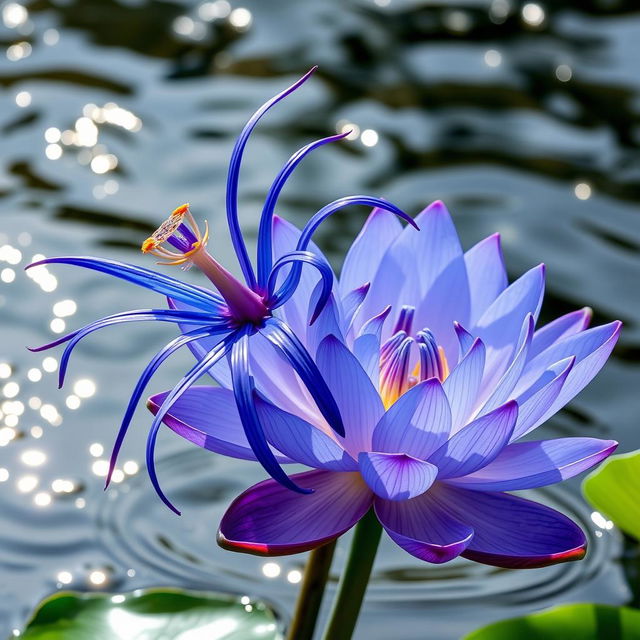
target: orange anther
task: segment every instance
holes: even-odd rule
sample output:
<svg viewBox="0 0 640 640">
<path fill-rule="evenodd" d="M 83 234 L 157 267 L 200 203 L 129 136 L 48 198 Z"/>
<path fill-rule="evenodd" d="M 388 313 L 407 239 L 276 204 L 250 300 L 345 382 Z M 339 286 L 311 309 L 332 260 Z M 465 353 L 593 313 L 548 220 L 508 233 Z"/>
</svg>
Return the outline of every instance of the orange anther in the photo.
<svg viewBox="0 0 640 640">
<path fill-rule="evenodd" d="M 189 203 L 186 203 L 178 207 L 172 212 L 171 216 L 182 216 L 189 211 Z"/>
<path fill-rule="evenodd" d="M 141 246 L 141 250 L 143 253 L 147 253 L 152 251 L 157 248 L 157 242 L 153 237 L 149 237 L 143 242 Z"/>
</svg>

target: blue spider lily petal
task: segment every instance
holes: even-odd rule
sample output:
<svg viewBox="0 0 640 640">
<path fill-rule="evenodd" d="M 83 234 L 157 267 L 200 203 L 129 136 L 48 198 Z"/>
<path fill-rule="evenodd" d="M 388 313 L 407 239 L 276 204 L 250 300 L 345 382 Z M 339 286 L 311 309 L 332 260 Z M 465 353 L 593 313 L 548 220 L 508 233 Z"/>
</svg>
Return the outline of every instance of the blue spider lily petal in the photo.
<svg viewBox="0 0 640 640">
<path fill-rule="evenodd" d="M 256 279 L 239 224 L 237 202 L 239 175 L 243 153 L 251 133 L 260 119 L 269 109 L 298 88 L 314 73 L 317 67 L 314 67 L 296 82 L 261 106 L 248 121 L 235 144 L 230 161 L 227 180 L 226 203 L 228 224 L 234 248 L 247 284 L 250 288 L 254 289 L 256 285 Z"/>
<path fill-rule="evenodd" d="M 169 357 L 183 346 L 193 341 L 221 334 L 230 329 L 221 327 L 217 328 L 208 327 L 204 329 L 197 329 L 179 336 L 170 342 L 158 352 L 144 369 L 135 386 L 123 418 L 112 450 L 108 472 L 105 484 L 105 490 L 109 485 L 117 462 L 117 458 L 137 406 L 150 380 L 162 363 Z"/>
<path fill-rule="evenodd" d="M 239 339 L 233 344 L 230 361 L 234 394 L 240 417 L 247 439 L 257 459 L 271 476 L 275 480 L 285 487 L 299 493 L 311 493 L 310 489 L 304 489 L 295 484 L 281 468 L 269 446 L 267 441 L 255 407 L 255 387 L 250 371 L 248 354 L 250 337 L 249 332 L 245 330 L 241 334 Z"/>
<path fill-rule="evenodd" d="M 28 265 L 26 269 L 47 264 L 67 264 L 95 270 L 122 279 L 184 302 L 205 311 L 221 311 L 225 306 L 221 297 L 207 290 L 145 268 L 113 260 L 88 257 L 72 257 L 58 257 L 45 259 Z"/>
<path fill-rule="evenodd" d="M 298 374 L 309 391 L 321 412 L 333 430 L 342 437 L 346 434 L 339 409 L 323 377 L 305 347 L 287 325 L 278 318 L 273 317 L 266 320 L 264 327 L 259 330 L 284 356 Z"/>
<path fill-rule="evenodd" d="M 313 324 L 325 306 L 331 293 L 334 279 L 332 270 L 329 264 L 311 252 L 303 251 L 297 251 L 286 254 L 279 259 L 274 266 L 268 279 L 269 305 L 271 309 L 275 309 L 282 305 L 295 293 L 295 289 L 290 287 L 286 290 L 280 289 L 274 293 L 277 277 L 280 270 L 286 265 L 297 262 L 306 263 L 315 267 L 320 273 L 322 280 L 322 290 L 309 324 Z"/>
<path fill-rule="evenodd" d="M 173 511 L 178 515 L 181 515 L 180 511 L 172 504 L 161 489 L 156 473 L 154 456 L 157 434 L 163 419 L 177 400 L 205 373 L 226 355 L 231 349 L 238 336 L 240 329 L 224 338 L 211 349 L 204 358 L 191 368 L 188 372 L 169 393 L 155 415 L 147 438 L 146 457 L 147 469 L 153 486 L 161 500 Z"/>
<path fill-rule="evenodd" d="M 291 156 L 274 181 L 268 193 L 261 215 L 258 237 L 257 265 L 258 269 L 258 286 L 264 288 L 270 275 L 273 257 L 272 224 L 276 204 L 281 191 L 290 176 L 301 161 L 313 150 L 328 143 L 343 139 L 351 132 L 346 132 L 336 135 L 327 137 L 313 142 L 303 147 Z"/>
</svg>

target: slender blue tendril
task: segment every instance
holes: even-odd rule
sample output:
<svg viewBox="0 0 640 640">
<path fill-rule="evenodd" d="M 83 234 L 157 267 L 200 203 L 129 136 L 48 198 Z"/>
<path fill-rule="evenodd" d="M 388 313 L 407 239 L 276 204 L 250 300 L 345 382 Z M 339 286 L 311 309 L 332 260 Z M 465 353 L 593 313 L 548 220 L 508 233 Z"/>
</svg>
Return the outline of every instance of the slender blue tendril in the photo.
<svg viewBox="0 0 640 640">
<path fill-rule="evenodd" d="M 213 347 L 177 384 L 167 395 L 156 413 L 147 438 L 146 453 L 146 461 L 148 473 L 152 484 L 161 500 L 177 515 L 181 515 L 180 511 L 172 504 L 161 489 L 156 472 L 154 454 L 158 432 L 163 420 L 175 402 L 205 373 L 225 356 L 230 350 L 238 335 L 238 330 L 228 335 Z"/>
<path fill-rule="evenodd" d="M 324 379 L 313 360 L 305 348 L 287 324 L 275 317 L 270 317 L 260 331 L 285 358 L 292 366 L 312 396 L 322 414 L 335 432 L 344 437 L 345 431 L 339 409 Z"/>
<path fill-rule="evenodd" d="M 296 251 L 284 255 L 276 262 L 269 276 L 267 290 L 269 305 L 270 309 L 275 309 L 284 304 L 295 292 L 293 288 L 283 291 L 281 289 L 278 296 L 271 297 L 275 291 L 277 277 L 281 269 L 288 264 L 298 262 L 310 264 L 316 268 L 320 273 L 322 280 L 322 290 L 309 324 L 313 324 L 322 311 L 328 300 L 332 290 L 334 277 L 330 265 L 324 260 L 310 252 L 302 251 Z"/>
<path fill-rule="evenodd" d="M 249 366 L 249 329 L 242 332 L 239 338 L 232 347 L 230 362 L 233 385 L 233 390 L 244 431 L 251 448 L 259 462 L 270 475 L 274 479 L 283 486 L 298 493 L 309 494 L 311 490 L 302 488 L 294 483 L 279 465 L 275 456 L 268 443 L 255 407 L 255 387 Z"/>
<path fill-rule="evenodd" d="M 273 216 L 278 198 L 288 179 L 300 162 L 313 150 L 328 143 L 340 140 L 346 137 L 351 132 L 347 132 L 331 136 L 312 142 L 295 152 L 283 167 L 274 181 L 267 195 L 261 215 L 258 236 L 257 264 L 258 268 L 258 286 L 262 290 L 266 287 L 272 266 L 273 258 L 273 241 L 272 234 Z"/>
<path fill-rule="evenodd" d="M 211 322 L 211 317 L 207 318 L 202 314 L 190 314 L 186 312 L 178 312 L 170 310 L 153 310 L 149 313 L 144 311 L 121 314 L 117 317 L 109 317 L 93 322 L 77 332 L 69 341 L 61 357 L 58 382 L 59 388 L 63 386 L 67 368 L 73 349 L 82 339 L 93 332 L 106 327 L 129 322 L 154 321 L 172 322 L 182 324 L 194 324 L 198 325 L 207 324 L 209 328 L 216 327 L 228 327 L 227 321 Z"/>
<path fill-rule="evenodd" d="M 318 68 L 314 66 L 301 78 L 289 87 L 272 98 L 258 109 L 246 124 L 236 142 L 231 156 L 227 178 L 226 201 L 227 216 L 232 242 L 247 284 L 251 289 L 256 290 L 256 280 L 254 272 L 240 228 L 237 202 L 239 175 L 243 154 L 250 135 L 257 123 L 268 110 L 304 83 L 313 73 Z"/>
<path fill-rule="evenodd" d="M 204 329 L 196 329 L 190 332 L 180 335 L 166 345 L 156 354 L 145 368 L 138 380 L 130 398 L 117 435 L 111 455 L 108 473 L 105 485 L 105 490 L 109 485 L 117 462 L 117 458 L 123 442 L 137 406 L 150 380 L 162 363 L 169 357 L 183 346 L 195 340 L 213 336 L 226 332 L 229 328 L 213 328 L 209 327 Z"/>
<path fill-rule="evenodd" d="M 300 236 L 296 247 L 296 251 L 305 251 L 318 227 L 324 220 L 344 207 L 355 205 L 367 205 L 388 211 L 402 218 L 417 229 L 415 221 L 406 213 L 388 201 L 370 196 L 357 195 L 340 198 L 326 205 L 312 216 L 303 229 Z M 294 264 L 276 296 L 280 296 L 282 291 L 295 290 L 299 283 L 301 272 L 301 264 Z"/>
</svg>

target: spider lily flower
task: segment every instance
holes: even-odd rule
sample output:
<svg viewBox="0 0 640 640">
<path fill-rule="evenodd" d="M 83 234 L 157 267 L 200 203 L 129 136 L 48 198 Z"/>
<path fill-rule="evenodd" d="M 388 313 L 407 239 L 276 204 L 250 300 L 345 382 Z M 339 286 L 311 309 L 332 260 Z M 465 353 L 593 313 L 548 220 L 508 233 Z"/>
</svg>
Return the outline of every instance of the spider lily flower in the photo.
<svg viewBox="0 0 640 640">
<path fill-rule="evenodd" d="M 312 142 L 296 152 L 278 173 L 267 195 L 260 219 L 256 276 L 239 226 L 237 200 L 240 166 L 247 141 L 256 124 L 268 110 L 303 84 L 314 71 L 315 67 L 302 78 L 260 107 L 245 126 L 234 147 L 229 166 L 226 196 L 227 219 L 232 241 L 245 281 L 241 283 L 206 250 L 210 239 L 207 225 L 202 231 L 186 205 L 181 205 L 142 245 L 142 252 L 161 258 L 160 264 L 188 267 L 194 265 L 211 281 L 212 289 L 196 286 L 142 267 L 94 257 L 57 257 L 39 261 L 26 268 L 47 264 L 67 264 L 99 271 L 167 296 L 170 309 L 139 309 L 107 316 L 33 351 L 39 351 L 66 343 L 59 370 L 59 387 L 63 384 L 70 356 L 75 347 L 83 338 L 104 327 L 130 322 L 149 321 L 169 322 L 178 326 L 182 333 L 157 353 L 143 372 L 132 394 L 113 449 L 107 481 L 108 487 L 118 454 L 137 405 L 149 381 L 159 366 L 181 347 L 187 345 L 197 357 L 197 362 L 168 394 L 151 426 L 146 456 L 149 475 L 158 495 L 174 512 L 179 513 L 161 490 L 154 465 L 155 442 L 164 416 L 201 376 L 218 369 L 225 380 L 233 381 L 233 393 L 246 439 L 256 458 L 274 479 L 293 491 L 307 493 L 311 490 L 297 485 L 284 473 L 266 439 L 253 403 L 254 383 L 250 368 L 251 352 L 258 350 L 263 366 L 270 366 L 268 361 L 286 362 L 302 382 L 306 400 L 330 429 L 343 437 L 345 428 L 338 407 L 312 358 L 293 330 L 278 315 L 278 310 L 294 296 L 308 275 L 301 267 L 307 264 L 317 270 L 322 285 L 311 322 L 319 315 L 331 294 L 334 275 L 326 259 L 317 256 L 311 237 L 320 224 L 329 216 L 347 206 L 358 205 L 376 206 L 403 218 L 413 226 L 415 221 L 394 205 L 381 199 L 362 195 L 343 197 L 321 208 L 308 222 L 292 247 L 273 262 L 274 230 L 274 211 L 281 191 L 297 165 L 314 149 L 345 137 L 348 132 Z M 265 342 L 272 351 L 265 351 Z"/>
<path fill-rule="evenodd" d="M 295 494 L 270 479 L 251 487 L 233 502 L 221 521 L 218 539 L 224 548 L 262 555 L 282 555 L 305 551 L 333 540 L 353 526 L 372 507 L 388 535 L 407 552 L 427 562 L 442 563 L 459 556 L 499 567 L 537 567 L 583 557 L 587 540 L 578 526 L 561 513 L 508 492 L 547 486 L 580 473 L 606 458 L 617 446 L 615 441 L 583 437 L 520 441 L 572 399 L 592 379 L 610 355 L 620 333 L 619 321 L 589 329 L 590 312 L 587 308 L 566 315 L 538 329 L 534 328 L 543 298 L 544 270 L 538 266 L 508 285 L 498 235 L 491 236 L 464 253 L 445 205 L 436 201 L 416 218 L 420 232 L 404 228 L 375 209 L 347 255 L 340 279 L 316 323 L 300 333 L 339 407 L 347 435 L 336 434 L 293 386 L 296 382 L 283 368 L 277 380 L 268 380 L 270 372 L 255 370 L 255 407 L 275 456 L 282 462 L 300 462 L 314 469 L 291 476 L 298 486 L 315 489 L 312 495 Z M 200 446 L 225 455 L 253 459 L 230 389 L 194 387 L 180 399 L 163 419 L 170 428 Z M 163 404 L 166 393 L 149 399 L 152 412 Z M 317 284 L 305 316 L 312 314 L 319 291 Z M 293 300 L 283 307 L 292 323 L 295 319 Z"/>
</svg>

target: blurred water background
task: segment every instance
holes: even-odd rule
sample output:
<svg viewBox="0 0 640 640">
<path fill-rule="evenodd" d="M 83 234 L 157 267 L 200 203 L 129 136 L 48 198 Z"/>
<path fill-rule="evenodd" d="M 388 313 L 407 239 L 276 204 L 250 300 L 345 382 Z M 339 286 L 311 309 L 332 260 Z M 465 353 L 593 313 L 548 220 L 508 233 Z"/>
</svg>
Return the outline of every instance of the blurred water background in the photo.
<svg viewBox="0 0 640 640">
<path fill-rule="evenodd" d="M 157 304 L 157 296 L 97 274 L 60 266 L 29 278 L 21 269 L 37 255 L 92 254 L 153 266 L 138 250 L 140 242 L 176 206 L 189 200 L 196 215 L 209 220 L 214 255 L 232 264 L 223 206 L 227 162 L 236 134 L 256 107 L 316 63 L 321 67 L 312 81 L 266 117 L 250 143 L 241 178 L 241 221 L 253 248 L 261 202 L 278 167 L 302 144 L 348 127 L 354 132 L 348 141 L 321 149 L 305 161 L 283 193 L 279 213 L 300 225 L 323 204 L 339 196 L 364 192 L 386 197 L 413 214 L 438 197 L 449 205 L 466 247 L 500 230 L 511 278 L 542 261 L 549 267 L 543 321 L 589 304 L 598 323 L 618 318 L 626 323 L 618 349 L 596 381 L 541 431 L 541 435 L 586 435 L 620 440 L 620 452 L 640 447 L 637 392 L 640 387 L 640 210 L 640 8 L 634 0 L 516 1 L 320 0 L 163 1 L 137 0 L 22 0 L 0 3 L 0 391 L 0 638 L 10 635 L 40 598 L 61 588 L 117 591 L 158 584 L 230 591 L 268 599 L 285 621 L 291 610 L 305 558 L 296 555 L 271 561 L 222 551 L 214 544 L 218 520 L 231 498 L 263 475 L 255 464 L 223 459 L 190 446 L 171 433 L 162 433 L 159 469 L 167 493 L 184 509 L 180 519 L 164 508 L 150 490 L 141 461 L 149 415 L 140 409 L 111 490 L 102 492 L 107 457 L 130 389 L 151 354 L 173 334 L 169 327 L 128 327 L 97 334 L 77 349 L 64 391 L 55 389 L 59 353 L 31 354 L 25 350 L 107 313 Z M 618 532 L 581 500 L 577 481 L 558 490 L 540 491 L 536 497 L 573 515 L 589 533 L 591 548 L 584 562 L 530 571 L 504 571 L 460 561 L 437 567 L 421 564 L 390 543 L 381 547 L 357 639 L 454 639 L 484 623 L 564 602 L 587 601 L 620 604 L 629 600 Z M 330 219 L 316 236 L 336 265 L 368 212 L 356 209 Z M 186 352 L 159 371 L 153 389 L 168 389 L 191 361 Z M 346 548 L 339 546 L 336 576 Z"/>
</svg>

